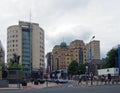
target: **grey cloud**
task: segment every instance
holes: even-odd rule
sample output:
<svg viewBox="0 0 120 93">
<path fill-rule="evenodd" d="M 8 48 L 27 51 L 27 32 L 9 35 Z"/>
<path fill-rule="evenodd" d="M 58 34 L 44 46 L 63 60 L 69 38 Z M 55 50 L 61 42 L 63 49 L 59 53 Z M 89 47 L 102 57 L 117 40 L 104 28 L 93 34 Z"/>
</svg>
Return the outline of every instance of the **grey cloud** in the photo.
<svg viewBox="0 0 120 93">
<path fill-rule="evenodd" d="M 90 28 L 81 26 L 76 26 L 70 29 L 64 33 L 63 32 L 64 37 L 67 37 L 67 41 L 68 39 L 69 41 L 75 39 L 79 39 L 84 41 L 88 41 L 93 34 Z M 68 37 L 69 39 L 71 36 L 72 39 L 69 40 Z"/>
<path fill-rule="evenodd" d="M 119 5 L 120 1 L 118 0 L 1 0 L 0 7 L 1 16 L 0 19 L 0 36 L 2 35 L 1 39 L 3 43 L 5 48 L 6 48 L 6 31 L 8 26 L 18 24 L 18 20 L 30 21 L 29 14 L 31 8 L 32 18 L 32 22 L 40 23 L 39 24 L 45 31 L 45 41 L 46 51 L 51 51 L 51 50 L 54 46 L 54 45 L 58 44 L 64 40 L 68 44 L 72 41 L 76 39 L 80 39 L 86 41 L 84 42 L 89 42 L 90 39 L 92 35 L 96 35 L 96 39 L 101 40 L 101 48 L 102 54 L 104 53 L 105 54 L 107 50 L 108 50 L 113 46 L 116 44 L 120 43 L 119 35 L 120 33 L 119 25 L 120 23 L 120 17 L 119 19 L 120 14 L 119 10 L 120 6 Z M 67 29 L 66 25 L 67 26 L 69 27 Z"/>
<path fill-rule="evenodd" d="M 92 32 L 90 31 L 91 30 L 86 27 L 79 26 L 75 26 L 75 27 L 68 29 L 70 30 L 64 31 L 59 33 L 59 35 L 55 35 L 54 37 L 52 36 L 46 37 L 46 40 L 48 44 L 50 49 L 51 49 L 56 45 L 60 45 L 60 43 L 64 41 L 65 43 L 66 41 L 67 45 L 71 44 L 69 43 L 77 39 L 83 40 L 86 44 L 87 43 L 86 40 L 87 42 L 90 38 L 92 34 Z M 47 45 L 46 47 L 48 47 Z"/>
<path fill-rule="evenodd" d="M 60 2 L 62 1 L 56 1 L 56 3 L 55 3 L 57 8 L 64 10 L 66 10 L 70 11 L 72 9 L 73 10 L 79 7 L 84 7 L 88 4 L 90 0 L 63 0 L 65 1 Z M 56 0 L 54 0 L 54 1 L 55 1 Z"/>
</svg>

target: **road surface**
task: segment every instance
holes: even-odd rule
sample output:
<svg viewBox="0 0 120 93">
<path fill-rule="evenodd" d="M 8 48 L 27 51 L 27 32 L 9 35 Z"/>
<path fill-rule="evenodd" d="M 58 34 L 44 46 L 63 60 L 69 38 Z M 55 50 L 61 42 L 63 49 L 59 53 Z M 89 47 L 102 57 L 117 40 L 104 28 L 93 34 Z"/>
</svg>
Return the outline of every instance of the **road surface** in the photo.
<svg viewBox="0 0 120 93">
<path fill-rule="evenodd" d="M 55 87 L 51 87 L 39 89 L 23 89 L 9 90 L 0 90 L 0 93 L 120 93 L 120 85 L 112 85 L 98 86 L 89 86 L 85 87 L 87 86 L 82 86 L 70 84 L 66 84 L 58 86 Z"/>
</svg>

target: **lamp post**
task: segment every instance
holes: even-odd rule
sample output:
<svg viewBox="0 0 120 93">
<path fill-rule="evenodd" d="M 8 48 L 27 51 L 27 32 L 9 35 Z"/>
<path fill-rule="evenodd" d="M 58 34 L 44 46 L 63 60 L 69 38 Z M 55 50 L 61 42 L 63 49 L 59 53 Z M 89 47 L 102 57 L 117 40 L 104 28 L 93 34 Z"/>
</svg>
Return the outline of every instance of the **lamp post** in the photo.
<svg viewBox="0 0 120 93">
<path fill-rule="evenodd" d="M 90 41 L 90 71 L 91 81 L 91 85 L 93 85 L 93 81 L 92 83 L 93 80 L 93 76 L 92 67 L 92 50 L 91 41 L 96 37 L 94 36 L 93 35 Z"/>
<path fill-rule="evenodd" d="M 88 66 L 84 67 L 86 68 L 85 77 L 86 81 L 86 85 L 88 85 L 88 76 L 87 78 L 88 72 Z"/>
</svg>

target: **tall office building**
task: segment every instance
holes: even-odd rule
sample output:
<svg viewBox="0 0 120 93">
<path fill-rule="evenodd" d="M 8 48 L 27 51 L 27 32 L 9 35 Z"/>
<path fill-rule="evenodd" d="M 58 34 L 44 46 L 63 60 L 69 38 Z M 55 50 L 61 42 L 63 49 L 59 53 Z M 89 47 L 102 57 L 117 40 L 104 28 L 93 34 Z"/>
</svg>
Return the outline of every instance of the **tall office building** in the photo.
<svg viewBox="0 0 120 93">
<path fill-rule="evenodd" d="M 13 25 L 9 27 L 8 26 L 7 33 L 7 62 L 10 62 L 10 59 L 14 57 L 13 56 L 14 53 L 18 55 L 19 57 L 20 55 L 20 61 L 18 62 L 22 63 L 26 76 L 29 76 L 33 70 L 42 69 L 43 71 L 44 67 L 44 64 L 45 66 L 44 61 L 44 30 L 40 27 L 39 26 L 39 25 L 40 24 L 27 22 L 21 21 L 20 20 L 18 25 Z"/>
<path fill-rule="evenodd" d="M 87 49 L 87 56 L 89 62 L 89 59 L 93 59 L 91 60 L 96 59 L 100 59 L 100 41 L 96 40 L 94 40 L 92 41 L 86 45 Z M 90 51 L 91 49 L 91 53 L 90 55 Z"/>
</svg>

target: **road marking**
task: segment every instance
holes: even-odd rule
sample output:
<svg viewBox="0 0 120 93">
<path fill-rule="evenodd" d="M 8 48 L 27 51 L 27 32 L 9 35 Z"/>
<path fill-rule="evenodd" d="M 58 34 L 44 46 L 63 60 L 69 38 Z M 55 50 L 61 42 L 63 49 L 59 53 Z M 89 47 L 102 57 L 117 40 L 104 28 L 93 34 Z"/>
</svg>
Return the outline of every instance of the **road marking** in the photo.
<svg viewBox="0 0 120 93">
<path fill-rule="evenodd" d="M 68 85 L 68 87 L 75 87 L 72 85 Z"/>
</svg>

